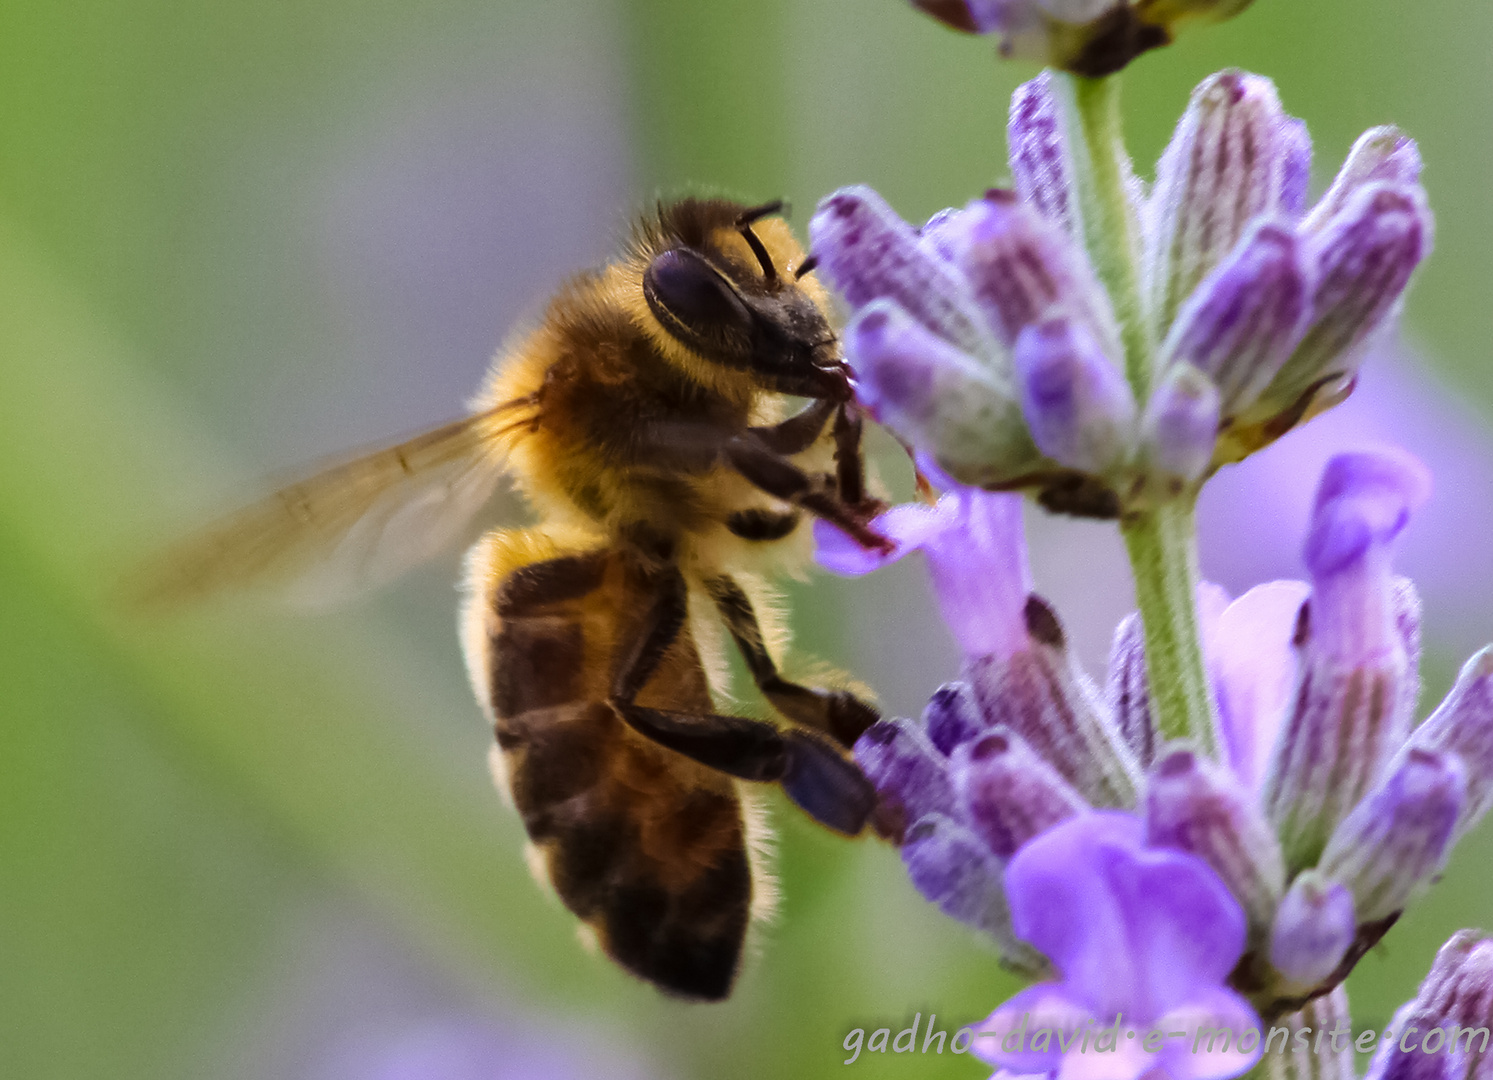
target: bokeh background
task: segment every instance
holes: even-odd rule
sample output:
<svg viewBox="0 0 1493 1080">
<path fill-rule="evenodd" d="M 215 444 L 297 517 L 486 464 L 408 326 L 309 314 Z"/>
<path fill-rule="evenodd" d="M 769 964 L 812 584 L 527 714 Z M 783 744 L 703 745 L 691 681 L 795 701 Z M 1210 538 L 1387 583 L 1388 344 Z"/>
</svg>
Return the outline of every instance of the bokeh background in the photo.
<svg viewBox="0 0 1493 1080">
<path fill-rule="evenodd" d="M 839 1076 L 846 1031 L 937 1019 L 948 1030 L 982 1016 L 1013 989 L 989 954 L 912 893 L 892 849 L 833 839 L 774 802 L 784 900 L 729 1004 L 704 1008 L 665 1001 L 577 947 L 570 918 L 523 870 L 520 825 L 490 789 L 484 762 L 489 735 L 468 692 L 453 629 L 455 554 L 346 609 L 310 616 L 233 602 L 165 624 L 132 621 L 107 600 L 118 573 L 165 538 L 264 489 L 265 477 L 333 452 L 405 434 L 458 413 L 496 345 L 570 272 L 605 258 L 628 216 L 658 193 L 718 188 L 750 198 L 790 197 L 800 226 L 821 194 L 846 182 L 872 182 L 910 219 L 967 199 L 1003 177 L 1005 97 L 1032 69 L 994 63 L 988 44 L 948 33 L 895 0 L 425 0 L 266 0 L 248 5 L 176 0 L 0 0 L 0 1076 L 40 1079 L 415 1080 Z M 1147 174 L 1194 82 L 1225 64 L 1268 73 L 1316 137 L 1319 190 L 1361 128 L 1393 120 L 1419 138 L 1439 227 L 1436 253 L 1415 284 L 1402 347 L 1375 358 L 1353 403 L 1219 481 L 1204 507 L 1204 570 L 1234 589 L 1299 570 L 1296 551 L 1315 472 L 1332 448 L 1371 438 L 1403 441 L 1438 469 L 1438 495 L 1407 538 L 1404 564 L 1426 591 L 1428 701 L 1441 692 L 1465 653 L 1493 636 L 1493 302 L 1493 82 L 1487 78 L 1493 7 L 1460 0 L 1260 0 L 1243 17 L 1142 60 L 1126 78 L 1126 117 L 1139 168 Z M 793 590 L 799 641 L 873 682 L 896 711 L 912 711 L 956 664 L 915 564 L 852 583 L 818 576 Z M 1487 826 L 1460 849 L 1445 879 L 1353 977 L 1358 1023 L 1381 1023 L 1413 989 L 1438 942 L 1457 926 L 1493 923 Z M 1118 548 L 1108 527 L 1032 519 L 1038 585 L 1056 600 L 1091 671 L 1129 600 Z M 977 1061 L 863 1053 L 857 1075 L 979 1077 Z"/>
</svg>

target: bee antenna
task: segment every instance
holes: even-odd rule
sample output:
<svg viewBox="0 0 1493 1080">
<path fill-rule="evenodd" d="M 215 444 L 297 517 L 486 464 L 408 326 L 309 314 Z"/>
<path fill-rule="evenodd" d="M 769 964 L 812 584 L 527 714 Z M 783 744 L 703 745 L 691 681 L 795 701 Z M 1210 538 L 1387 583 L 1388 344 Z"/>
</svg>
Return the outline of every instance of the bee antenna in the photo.
<svg viewBox="0 0 1493 1080">
<path fill-rule="evenodd" d="M 764 217 L 784 213 L 786 204 L 783 199 L 778 199 L 744 210 L 737 218 L 735 224 L 739 229 L 749 226 Z"/>
<path fill-rule="evenodd" d="M 814 271 L 818 267 L 819 260 L 817 255 L 811 253 L 805 257 L 796 270 L 794 275 L 795 281 L 799 280 L 804 276 Z"/>
<path fill-rule="evenodd" d="M 751 227 L 754 222 L 764 217 L 782 212 L 784 208 L 784 201 L 779 199 L 743 211 L 737 218 L 735 224 L 760 264 L 766 281 L 775 283 L 778 279 L 778 274 L 766 249 Z"/>
</svg>

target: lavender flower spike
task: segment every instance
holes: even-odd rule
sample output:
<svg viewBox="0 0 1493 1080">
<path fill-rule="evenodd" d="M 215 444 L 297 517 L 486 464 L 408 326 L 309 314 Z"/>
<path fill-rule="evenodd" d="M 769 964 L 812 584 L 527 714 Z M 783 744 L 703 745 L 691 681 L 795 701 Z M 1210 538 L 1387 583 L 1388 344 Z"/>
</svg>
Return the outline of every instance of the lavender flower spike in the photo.
<svg viewBox="0 0 1493 1080">
<path fill-rule="evenodd" d="M 1279 211 L 1296 195 L 1302 139 L 1297 124 L 1283 112 L 1273 83 L 1264 77 L 1229 69 L 1209 77 L 1195 89 L 1187 109 L 1157 167 L 1156 182 L 1147 208 L 1148 222 L 1143 278 L 1157 335 L 1163 338 L 1187 297 L 1238 243 L 1253 219 Z"/>
<path fill-rule="evenodd" d="M 1082 325 L 1069 318 L 1058 317 L 1027 325 L 1016 342 L 1015 359 L 1020 382 L 1022 410 L 1033 439 L 1042 452 L 1062 465 L 1101 476 L 1127 456 L 1134 439 L 1136 405 L 1126 381 Z"/>
<path fill-rule="evenodd" d="M 1214 872 L 1194 855 L 1142 847 L 1140 822 L 1127 814 L 1096 813 L 1079 816 L 1043 834 L 1020 851 L 1007 867 L 1006 882 L 1014 932 L 1049 958 L 1062 979 L 1025 989 L 996 1010 L 982 1025 L 971 1049 L 983 1060 L 1016 1073 L 1054 1073 L 1131 1080 L 1155 1068 L 1175 1080 L 1220 1080 L 1246 1071 L 1261 1056 L 1258 1043 L 1246 1053 L 1237 1049 L 1237 1036 L 1261 1024 L 1246 1001 L 1224 984 L 1245 946 L 1245 922 L 1240 907 Z M 1145 1040 L 1149 1031 L 1188 1031 L 1189 1039 Z M 1090 1022 L 1099 1030 L 1085 1033 L 1082 1049 L 1072 1037 Z"/>
<path fill-rule="evenodd" d="M 1352 894 L 1346 886 L 1330 881 L 1315 871 L 1308 870 L 1298 876 L 1282 901 L 1276 915 L 1269 948 L 1270 963 L 1292 989 L 1309 990 L 1323 984 L 1333 975 L 1355 939 L 1357 925 Z"/>
<path fill-rule="evenodd" d="M 1417 683 L 1398 620 L 1399 591 L 1391 574 L 1390 553 L 1394 541 L 1429 492 L 1429 476 L 1421 464 L 1402 452 L 1377 451 L 1342 454 L 1329 461 L 1318 490 L 1305 556 L 1314 583 L 1311 598 L 1297 621 L 1296 638 L 1301 658 L 1297 687 L 1285 725 L 1275 745 L 1263 793 L 1267 814 L 1276 824 L 1291 872 L 1315 864 L 1333 829 L 1368 790 L 1408 734 Z"/>
<path fill-rule="evenodd" d="M 1417 749 L 1409 753 L 1380 789 L 1362 802 L 1335 831 L 1318 867 L 1322 874 L 1346 884 L 1354 895 L 1357 916 L 1361 923 L 1372 923 L 1396 914 L 1429 885 L 1450 851 L 1453 832 L 1465 797 L 1465 769 L 1456 757 Z"/>
</svg>

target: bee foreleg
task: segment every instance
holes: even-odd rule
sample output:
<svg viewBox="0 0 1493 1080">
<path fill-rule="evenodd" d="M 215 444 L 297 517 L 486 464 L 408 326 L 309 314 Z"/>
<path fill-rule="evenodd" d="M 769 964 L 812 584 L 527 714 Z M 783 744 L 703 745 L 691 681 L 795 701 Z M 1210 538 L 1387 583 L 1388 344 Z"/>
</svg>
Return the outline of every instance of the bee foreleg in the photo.
<svg viewBox="0 0 1493 1080">
<path fill-rule="evenodd" d="M 854 400 L 841 403 L 836 412 L 833 433 L 835 450 L 837 493 L 842 501 L 851 506 L 861 508 L 866 504 L 864 461 L 861 448 L 863 425 L 861 413 Z M 878 502 L 876 509 L 882 508 Z"/>
<path fill-rule="evenodd" d="M 749 428 L 750 433 L 771 451 L 785 456 L 805 452 L 819 439 L 830 419 L 840 406 L 833 399 L 823 398 L 813 401 L 799 412 L 775 425 Z"/>
<path fill-rule="evenodd" d="M 725 575 L 709 580 L 706 585 L 721 617 L 743 657 L 757 687 L 777 709 L 790 719 L 828 733 L 845 746 L 852 746 L 862 733 L 880 718 L 876 710 L 846 691 L 808 687 L 783 678 L 765 645 L 762 632 L 749 598 L 733 579 Z"/>
<path fill-rule="evenodd" d="M 746 479 L 765 492 L 800 507 L 838 526 L 865 547 L 890 552 L 893 544 L 869 528 L 864 510 L 847 504 L 836 494 L 815 483 L 809 474 L 782 455 L 776 453 L 752 436 L 737 436 L 727 441 L 723 452 L 727 462 Z"/>
</svg>

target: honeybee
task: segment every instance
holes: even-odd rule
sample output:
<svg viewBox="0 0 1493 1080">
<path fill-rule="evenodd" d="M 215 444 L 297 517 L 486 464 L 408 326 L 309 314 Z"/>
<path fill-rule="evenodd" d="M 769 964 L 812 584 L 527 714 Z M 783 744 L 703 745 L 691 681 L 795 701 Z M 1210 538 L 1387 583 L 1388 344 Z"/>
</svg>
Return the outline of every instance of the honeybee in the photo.
<svg viewBox="0 0 1493 1080">
<path fill-rule="evenodd" d="M 617 964 L 674 996 L 718 1001 L 733 987 L 752 910 L 767 889 L 756 864 L 754 795 L 743 783 L 775 783 L 813 819 L 844 835 L 862 831 L 876 796 L 847 750 L 879 714 L 852 692 L 791 682 L 779 672 L 750 589 L 753 571 L 802 561 L 808 517 L 832 521 L 869 548 L 887 544 L 868 524 L 881 505 L 865 493 L 860 420 L 822 291 L 775 202 L 755 208 L 716 198 L 666 203 L 637 224 L 619 259 L 565 283 L 534 330 L 498 356 L 470 416 L 401 444 L 351 460 L 278 492 L 174 550 L 153 573 L 154 598 L 182 600 L 254 579 L 295 575 L 330 558 L 368 578 L 386 577 L 439 547 L 481 508 L 506 473 L 536 511 L 538 525 L 487 532 L 469 554 L 460 632 L 472 684 L 495 729 L 494 774 L 524 820 L 532 863 Z M 732 637 L 756 685 L 785 723 L 721 714 L 713 703 L 698 634 L 713 619 Z M 785 415 L 792 397 L 809 399 L 800 412 Z"/>
</svg>

